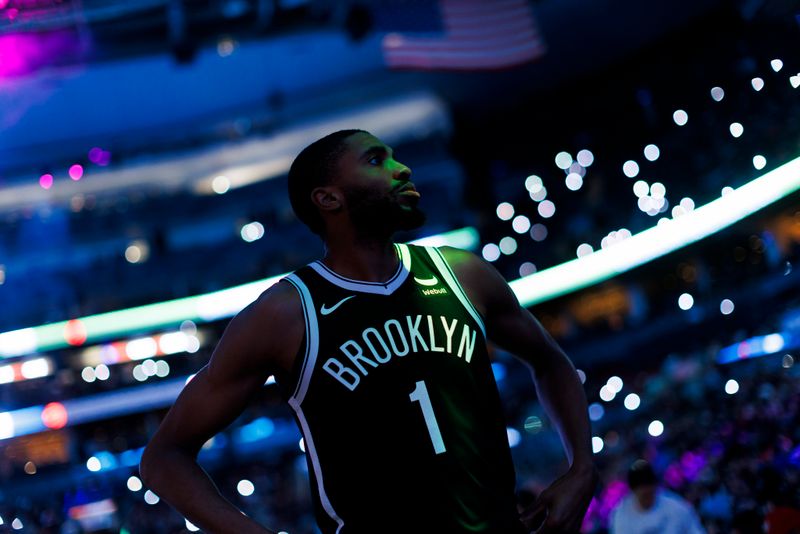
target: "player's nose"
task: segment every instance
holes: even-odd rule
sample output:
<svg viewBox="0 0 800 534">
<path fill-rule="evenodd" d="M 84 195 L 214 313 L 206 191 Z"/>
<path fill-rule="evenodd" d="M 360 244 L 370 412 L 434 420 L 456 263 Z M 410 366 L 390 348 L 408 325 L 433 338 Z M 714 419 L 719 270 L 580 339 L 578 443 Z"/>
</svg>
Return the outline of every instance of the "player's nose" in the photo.
<svg viewBox="0 0 800 534">
<path fill-rule="evenodd" d="M 393 171 L 393 177 L 398 180 L 406 181 L 410 180 L 411 174 L 411 169 L 405 165 L 401 163 L 397 162 Z"/>
</svg>

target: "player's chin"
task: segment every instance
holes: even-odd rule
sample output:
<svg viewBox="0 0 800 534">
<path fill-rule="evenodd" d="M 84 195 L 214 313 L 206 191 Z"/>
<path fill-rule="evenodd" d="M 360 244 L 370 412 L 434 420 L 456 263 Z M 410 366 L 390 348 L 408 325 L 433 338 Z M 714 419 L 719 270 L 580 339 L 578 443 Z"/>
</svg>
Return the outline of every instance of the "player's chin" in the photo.
<svg viewBox="0 0 800 534">
<path fill-rule="evenodd" d="M 427 219 L 427 214 L 415 206 L 410 206 L 403 210 L 403 211 L 398 218 L 397 225 L 399 230 L 403 231 L 412 230 L 423 226 Z"/>
</svg>

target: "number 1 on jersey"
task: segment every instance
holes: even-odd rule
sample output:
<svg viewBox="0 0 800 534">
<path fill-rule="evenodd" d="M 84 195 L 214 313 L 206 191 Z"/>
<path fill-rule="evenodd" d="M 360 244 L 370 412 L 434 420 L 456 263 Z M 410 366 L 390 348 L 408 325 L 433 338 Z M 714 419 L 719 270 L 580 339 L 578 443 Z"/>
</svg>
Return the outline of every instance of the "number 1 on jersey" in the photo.
<svg viewBox="0 0 800 534">
<path fill-rule="evenodd" d="M 409 396 L 412 402 L 419 401 L 430 436 L 436 454 L 440 454 L 446 452 L 446 448 L 443 442 L 441 435 L 430 400 L 430 398 L 424 381 L 417 381 L 415 389 Z"/>
</svg>

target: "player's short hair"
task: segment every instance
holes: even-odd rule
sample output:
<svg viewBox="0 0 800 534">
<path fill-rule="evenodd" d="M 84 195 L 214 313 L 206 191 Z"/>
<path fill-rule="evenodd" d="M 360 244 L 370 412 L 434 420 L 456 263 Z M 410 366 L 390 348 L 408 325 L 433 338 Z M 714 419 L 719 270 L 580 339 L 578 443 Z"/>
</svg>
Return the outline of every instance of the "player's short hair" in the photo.
<svg viewBox="0 0 800 534">
<path fill-rule="evenodd" d="M 655 485 L 659 482 L 656 475 L 650 464 L 646 460 L 640 459 L 634 462 L 629 469 L 627 475 L 628 485 L 631 490 L 644 486 L 651 485 Z"/>
<path fill-rule="evenodd" d="M 313 232 L 318 235 L 322 235 L 325 229 L 323 220 L 318 210 L 311 200 L 311 193 L 314 188 L 329 184 L 336 174 L 338 162 L 346 147 L 346 139 L 357 133 L 368 133 L 363 130 L 355 129 L 347 129 L 334 132 L 321 138 L 304 148 L 295 158 L 288 173 L 288 183 L 289 199 L 295 214 Z"/>
</svg>

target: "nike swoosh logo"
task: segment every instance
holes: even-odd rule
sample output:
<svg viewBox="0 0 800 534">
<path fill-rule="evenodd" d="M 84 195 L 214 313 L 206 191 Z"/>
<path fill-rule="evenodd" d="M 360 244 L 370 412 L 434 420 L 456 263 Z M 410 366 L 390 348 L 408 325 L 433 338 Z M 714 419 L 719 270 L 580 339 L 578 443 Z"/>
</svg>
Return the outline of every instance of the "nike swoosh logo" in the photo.
<svg viewBox="0 0 800 534">
<path fill-rule="evenodd" d="M 346 297 L 330 307 L 327 307 L 324 303 L 319 310 L 322 315 L 327 315 L 333 312 L 345 302 L 350 299 L 354 298 L 357 295 L 353 295 Z"/>
<path fill-rule="evenodd" d="M 427 279 L 422 279 L 414 277 L 414 280 L 419 284 L 425 286 L 433 286 L 438 284 L 439 282 L 437 278 L 436 277 L 432 277 Z"/>
</svg>

